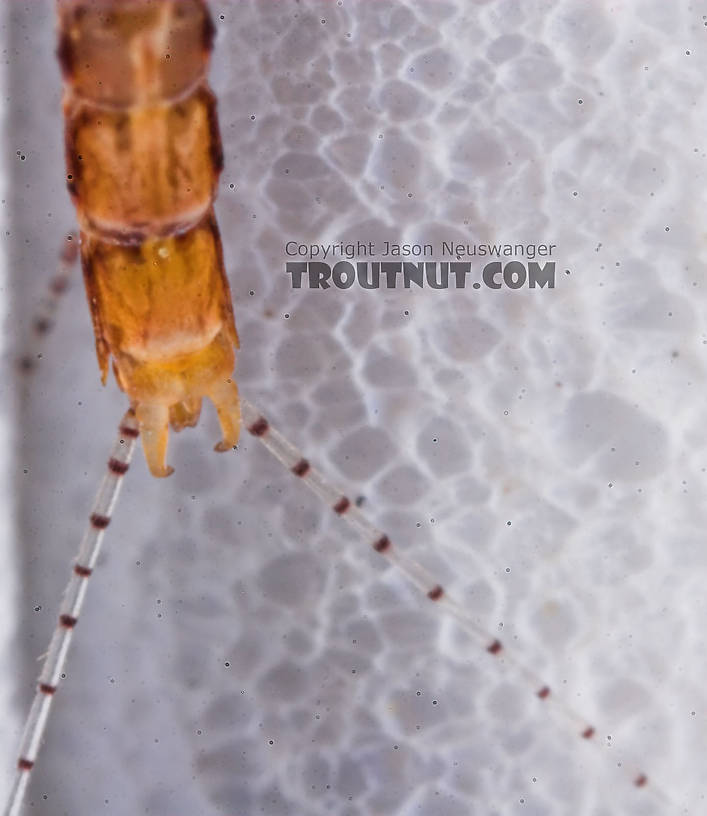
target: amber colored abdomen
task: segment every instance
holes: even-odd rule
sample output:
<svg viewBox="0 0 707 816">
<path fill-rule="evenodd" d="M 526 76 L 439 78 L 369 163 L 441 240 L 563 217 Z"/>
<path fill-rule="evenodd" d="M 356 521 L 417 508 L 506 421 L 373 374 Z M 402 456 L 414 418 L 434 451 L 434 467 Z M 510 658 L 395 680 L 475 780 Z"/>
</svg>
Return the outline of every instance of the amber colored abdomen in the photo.
<svg viewBox="0 0 707 816">
<path fill-rule="evenodd" d="M 222 162 L 216 103 L 206 79 L 213 29 L 204 0 L 59 0 L 60 39 L 59 56 L 65 76 L 64 104 L 68 185 L 82 232 L 82 261 L 100 368 L 105 379 L 111 357 L 120 383 L 138 412 L 148 462 L 154 474 L 164 476 L 168 419 L 178 428 L 195 422 L 203 396 L 208 395 L 216 404 L 224 433 L 221 449 L 236 443 L 239 420 L 237 390 L 231 379 L 237 338 L 213 202 Z"/>
</svg>

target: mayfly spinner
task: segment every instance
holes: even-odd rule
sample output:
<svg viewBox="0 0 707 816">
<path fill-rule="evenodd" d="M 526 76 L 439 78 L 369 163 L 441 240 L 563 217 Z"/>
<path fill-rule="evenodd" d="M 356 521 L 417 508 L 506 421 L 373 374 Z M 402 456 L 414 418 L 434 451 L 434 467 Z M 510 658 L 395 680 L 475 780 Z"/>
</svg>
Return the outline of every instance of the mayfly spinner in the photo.
<svg viewBox="0 0 707 816">
<path fill-rule="evenodd" d="M 530 4 L 517 14 L 504 1 L 466 6 L 422 0 L 383 5 L 356 0 L 209 4 L 220 35 L 210 82 L 218 95 L 228 179 L 220 181 L 219 214 L 245 348 L 238 384 L 269 402 L 265 415 L 239 396 L 232 378 L 237 338 L 213 207 L 222 154 L 214 96 L 205 82 L 213 29 L 203 0 L 59 0 L 68 181 L 82 232 L 80 249 L 103 379 L 111 363 L 129 404 L 96 501 L 86 514 L 97 445 L 116 402 L 93 375 L 87 320 L 57 322 L 53 348 L 45 340 L 77 240 L 68 241 L 49 305 L 34 324 L 42 349 L 23 345 L 23 370 L 39 371 L 24 399 L 18 550 L 26 567 L 21 604 L 25 659 L 16 687 L 28 696 L 47 631 L 55 627 L 20 748 L 8 814 L 18 815 L 31 772 L 36 769 L 28 804 L 46 813 L 245 813 L 430 814 L 564 812 L 671 813 L 663 779 L 688 802 L 689 763 L 662 750 L 685 708 L 698 709 L 669 670 L 697 653 L 683 613 L 661 634 L 678 557 L 657 558 L 686 506 L 656 526 L 653 508 L 670 496 L 664 429 L 679 412 L 660 402 L 643 370 L 664 375 L 658 335 L 625 327 L 645 278 L 620 269 L 624 301 L 605 301 L 587 270 L 550 293 L 434 293 L 290 290 L 285 242 L 410 242 L 531 241 L 548 231 L 579 268 L 600 257 L 595 234 L 632 236 L 668 216 L 638 194 L 637 169 L 681 143 L 654 94 L 639 99 L 652 127 L 641 128 L 625 113 L 643 76 L 625 56 L 622 31 L 656 54 L 628 6 L 609 20 L 601 3 L 579 12 L 571 3 Z M 36 59 L 44 75 L 29 71 L 14 100 L 16 144 L 16 268 L 46 270 L 71 219 L 59 158 L 59 73 L 50 55 L 49 13 L 39 4 L 13 4 L 19 73 Z M 234 460 L 204 455 L 195 433 L 174 448 L 175 478 L 157 483 L 139 461 L 129 480 L 123 478 L 140 434 L 152 474 L 167 475 L 167 431 L 196 423 L 204 396 L 218 408 L 224 450 L 236 443 L 242 410 L 244 439 Z M 57 620 L 55 576 L 77 529 L 74 513 L 85 515 L 86 529 Z M 601 186 L 607 161 L 618 179 L 631 167 L 625 194 Z M 76 629 L 92 574 L 104 590 Z M 21 275 L 27 315 L 39 276 Z M 130 511 L 112 516 L 118 489 L 125 481 Z M 107 527 L 113 544 L 98 575 L 98 548 Z M 639 151 L 628 157 L 611 141 L 636 137 Z M 573 33 L 599 48 L 597 71 Z M 689 117 L 689 85 L 671 95 Z M 334 488 L 314 462 L 356 489 Z M 304 456 L 275 427 L 294 428 Z M 617 239 L 611 251 L 623 262 L 632 247 Z M 24 99 L 51 73 L 42 99 Z M 57 714 L 39 753 L 52 700 Z M 76 654 L 66 663 L 70 637 L 79 631 Z"/>
</svg>

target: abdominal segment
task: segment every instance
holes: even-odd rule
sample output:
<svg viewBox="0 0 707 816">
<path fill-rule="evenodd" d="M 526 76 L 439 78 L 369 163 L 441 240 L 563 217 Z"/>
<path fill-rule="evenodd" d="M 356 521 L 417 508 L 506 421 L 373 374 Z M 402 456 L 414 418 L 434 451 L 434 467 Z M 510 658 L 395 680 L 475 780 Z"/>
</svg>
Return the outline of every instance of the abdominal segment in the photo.
<svg viewBox="0 0 707 816">
<path fill-rule="evenodd" d="M 67 179 L 81 229 L 81 253 L 87 295 L 92 314 L 99 364 L 104 382 L 112 359 L 117 382 L 129 397 L 137 415 L 149 468 L 155 476 L 167 475 L 166 454 L 169 424 L 175 431 L 197 423 L 204 395 L 216 405 L 223 434 L 218 450 L 230 449 L 238 440 L 240 413 L 237 388 L 232 376 L 238 342 L 213 202 L 222 161 L 215 100 L 205 80 L 213 29 L 203 0 L 59 0 L 60 32 L 59 54 L 65 77 Z"/>
</svg>

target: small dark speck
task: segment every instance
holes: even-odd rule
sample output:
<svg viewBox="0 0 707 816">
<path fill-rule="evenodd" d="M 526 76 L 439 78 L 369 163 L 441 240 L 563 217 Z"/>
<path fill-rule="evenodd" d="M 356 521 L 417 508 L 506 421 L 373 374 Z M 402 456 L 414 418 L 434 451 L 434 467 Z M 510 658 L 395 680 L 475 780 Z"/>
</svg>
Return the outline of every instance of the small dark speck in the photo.
<svg viewBox="0 0 707 816">
<path fill-rule="evenodd" d="M 225 667 L 228 668 L 230 667 L 230 663 L 229 661 L 225 661 L 224 664 Z"/>
<path fill-rule="evenodd" d="M 572 272 L 568 269 L 566 269 L 565 272 L 566 275 L 570 275 L 571 273 Z"/>
<path fill-rule="evenodd" d="M 289 313 L 285 313 L 284 316 L 285 319 L 289 319 L 290 315 Z"/>
<path fill-rule="evenodd" d="M 256 119 L 255 115 L 251 115 L 250 119 L 253 121 Z"/>
<path fill-rule="evenodd" d="M 355 502 L 354 502 L 357 507 L 361 507 L 365 502 L 365 497 L 361 495 L 360 495 L 356 497 Z"/>
<path fill-rule="evenodd" d="M 583 104 L 583 99 L 578 99 L 578 104 L 581 105 Z"/>
<path fill-rule="evenodd" d="M 507 522 L 507 526 L 511 526 L 512 522 L 510 520 L 508 521 Z"/>
<path fill-rule="evenodd" d="M 255 294 L 254 290 L 250 290 L 249 293 L 250 296 L 254 296 Z"/>
</svg>

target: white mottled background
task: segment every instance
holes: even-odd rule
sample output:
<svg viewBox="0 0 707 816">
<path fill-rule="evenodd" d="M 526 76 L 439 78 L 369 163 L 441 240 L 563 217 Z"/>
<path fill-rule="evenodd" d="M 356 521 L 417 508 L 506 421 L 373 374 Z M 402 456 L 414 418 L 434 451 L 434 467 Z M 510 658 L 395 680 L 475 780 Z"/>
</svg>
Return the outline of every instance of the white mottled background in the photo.
<svg viewBox="0 0 707 816">
<path fill-rule="evenodd" d="M 392 816 L 702 814 L 705 806 L 705 534 L 707 489 L 705 227 L 707 4 L 563 0 L 262 2 L 213 3 L 218 35 L 211 80 L 218 94 L 226 160 L 218 206 L 242 343 L 238 374 L 243 389 L 285 433 L 364 505 L 400 546 L 431 565 L 477 618 L 599 729 L 594 748 L 553 720 L 514 671 L 504 671 L 359 542 L 249 437 L 233 455 L 215 456 L 216 418 L 172 441 L 170 480 L 152 480 L 140 456 L 132 469 L 76 634 L 71 661 L 30 793 L 32 814 L 200 816 Z M 13 370 L 73 214 L 64 186 L 59 83 L 50 2 L 10 2 L 5 6 L 7 215 L 10 312 L 2 395 L 17 442 L 9 467 L 15 546 L 16 639 L 1 661 L 15 712 L 26 710 L 66 576 L 125 399 L 114 386 L 100 387 L 88 314 L 78 276 L 33 379 L 22 383 Z M 557 242 L 560 273 L 555 291 L 293 292 L 284 273 L 285 239 L 439 240 L 446 238 Z M 0 735 L 8 775 L 19 730 L 16 714 L 3 717 Z M 617 765 L 636 762 L 656 785 L 638 792 Z"/>
</svg>

